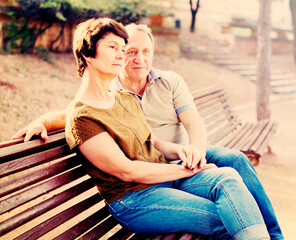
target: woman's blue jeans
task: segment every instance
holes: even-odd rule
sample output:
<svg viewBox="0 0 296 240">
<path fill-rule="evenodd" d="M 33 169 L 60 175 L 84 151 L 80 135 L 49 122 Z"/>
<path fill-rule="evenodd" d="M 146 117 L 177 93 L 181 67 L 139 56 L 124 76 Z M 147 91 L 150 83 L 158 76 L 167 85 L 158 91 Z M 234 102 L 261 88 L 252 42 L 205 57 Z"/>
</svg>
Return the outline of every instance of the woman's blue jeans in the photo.
<svg viewBox="0 0 296 240">
<path fill-rule="evenodd" d="M 262 185 L 254 168 L 249 160 L 246 155 L 239 151 L 217 146 L 209 145 L 208 144 L 206 158 L 208 163 L 213 163 L 219 167 L 232 167 L 239 173 L 248 189 L 256 201 L 259 208 L 263 217 L 269 233 L 271 239 L 275 240 L 284 239 L 273 208 L 269 199 Z"/>
<path fill-rule="evenodd" d="M 109 204 L 109 209 L 111 213 L 123 227 L 127 228 L 136 233 L 142 232 L 149 233 L 189 232 L 198 233 L 217 239 L 236 239 L 240 240 L 269 238 L 268 233 L 259 209 L 254 199 L 244 184 L 238 173 L 234 169 L 227 167 L 204 170 L 192 177 L 169 182 L 162 183 L 150 188 L 135 192 L 129 192 L 122 198 Z"/>
</svg>

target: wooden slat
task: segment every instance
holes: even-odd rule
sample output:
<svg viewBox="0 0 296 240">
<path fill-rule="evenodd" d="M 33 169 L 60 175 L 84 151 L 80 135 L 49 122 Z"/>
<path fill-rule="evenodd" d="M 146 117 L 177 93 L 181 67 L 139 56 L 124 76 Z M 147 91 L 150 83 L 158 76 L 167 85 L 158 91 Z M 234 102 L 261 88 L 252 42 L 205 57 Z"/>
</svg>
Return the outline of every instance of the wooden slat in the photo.
<svg viewBox="0 0 296 240">
<path fill-rule="evenodd" d="M 108 207 L 103 207 L 103 208 L 93 214 L 81 222 L 77 224 L 69 229 L 68 229 L 60 235 L 53 239 L 56 240 L 72 239 L 76 238 L 86 232 L 92 227 L 96 225 L 100 222 L 105 218 L 109 216 L 110 214 L 107 208 Z"/>
<path fill-rule="evenodd" d="M 133 233 L 126 229 L 122 228 L 114 234 L 110 237 L 109 236 L 108 240 L 125 240 L 127 239 L 134 234 L 135 233 Z"/>
<path fill-rule="evenodd" d="M 15 177 L 1 183 L 0 186 L 0 197 L 28 186 L 60 173 L 67 170 L 80 164 L 76 155 L 72 155 L 70 158 L 59 161 L 49 165 L 46 165 L 41 168 L 37 171 L 19 174 Z"/>
<path fill-rule="evenodd" d="M 92 178 L 87 180 L 60 193 L 38 204 L 31 208 L 27 209 L 12 217 L 0 223 L 0 236 L 1 236 L 26 223 L 31 220 L 52 209 L 73 198 L 81 193 L 90 189 L 94 186 Z"/>
<path fill-rule="evenodd" d="M 43 222 L 26 232 L 22 234 L 13 240 L 32 239 L 36 239 L 40 237 L 53 229 L 79 214 L 80 213 L 84 211 L 101 201 L 101 199 L 98 194 L 95 194 L 84 200 L 65 210 L 50 218 Z"/>
<path fill-rule="evenodd" d="M 78 168 L 72 170 L 64 173 L 54 178 L 52 178 L 37 185 L 35 185 L 26 189 L 25 190 L 13 195 L 0 201 L 0 214 L 1 214 L 14 208 L 40 196 L 57 188 L 75 180 L 85 175 L 86 174 L 83 168 L 82 167 L 78 167 Z"/>
<path fill-rule="evenodd" d="M 18 159 L 4 163 L 1 164 L 1 170 L 0 177 L 2 177 L 19 171 L 24 170 L 29 168 L 58 158 L 72 153 L 69 149 L 68 145 L 64 144 L 55 148 L 47 150 L 46 151 L 34 154 Z"/>
<path fill-rule="evenodd" d="M 235 130 L 235 129 L 241 124 L 232 119 L 232 121 L 224 123 L 218 127 L 218 131 L 217 129 L 214 133 L 209 133 L 208 135 L 208 139 L 209 143 L 214 145 L 224 137 L 226 136 Z"/>
<path fill-rule="evenodd" d="M 210 86 L 212 87 L 205 88 L 192 92 L 191 93 L 194 99 L 202 98 L 210 94 L 215 94 L 215 93 L 220 91 L 223 89 L 216 86 Z"/>
<path fill-rule="evenodd" d="M 224 147 L 232 148 L 234 149 L 241 150 L 236 148 L 236 145 L 240 142 L 244 135 L 252 129 L 253 125 L 252 123 L 248 123 L 244 124 L 237 130 L 235 134 L 233 134 L 233 138 L 228 141 L 224 143 L 223 144 Z"/>
<path fill-rule="evenodd" d="M 262 149 L 262 145 L 266 142 L 267 138 L 270 136 L 274 133 L 276 124 L 272 123 L 273 122 L 268 122 L 268 123 L 262 131 L 260 135 L 257 139 L 256 142 L 254 142 L 252 146 L 249 147 L 249 149 L 251 152 L 255 152 L 259 153 L 261 152 L 260 149 Z"/>
<path fill-rule="evenodd" d="M 108 218 L 103 222 L 93 228 L 85 234 L 77 239 L 80 240 L 98 239 L 104 235 L 108 232 L 119 223 L 111 216 Z"/>
<path fill-rule="evenodd" d="M 261 121 L 257 123 L 250 134 L 249 135 L 248 139 L 245 143 L 241 148 L 242 151 L 246 151 L 249 152 L 250 150 L 250 148 L 258 138 L 260 134 L 266 126 L 268 123 L 268 121 Z"/>
<path fill-rule="evenodd" d="M 17 158 L 23 157 L 29 154 L 33 154 L 39 152 L 39 151 L 43 151 L 52 147 L 61 145 L 66 143 L 65 136 L 65 134 L 66 133 L 62 132 L 49 136 L 47 140 L 43 141 L 45 140 L 38 139 L 24 143 L 18 144 L 0 149 L 0 162 L 6 162 L 12 159 Z"/>
</svg>

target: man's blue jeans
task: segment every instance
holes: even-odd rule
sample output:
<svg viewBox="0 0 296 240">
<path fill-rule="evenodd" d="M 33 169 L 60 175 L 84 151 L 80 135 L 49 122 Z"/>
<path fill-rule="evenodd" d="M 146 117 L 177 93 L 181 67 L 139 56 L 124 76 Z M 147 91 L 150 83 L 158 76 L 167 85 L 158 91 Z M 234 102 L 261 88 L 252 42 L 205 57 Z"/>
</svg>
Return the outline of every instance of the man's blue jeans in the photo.
<svg viewBox="0 0 296 240">
<path fill-rule="evenodd" d="M 255 199 L 263 217 L 269 233 L 272 240 L 273 239 L 284 239 L 280 228 L 277 220 L 275 214 L 274 210 L 270 202 L 254 168 L 248 158 L 242 152 L 222 147 L 208 145 L 207 150 L 206 158 L 208 163 L 213 163 L 219 167 L 231 167 L 235 169 L 239 173 L 248 189 Z"/>
<path fill-rule="evenodd" d="M 232 168 L 224 167 L 205 170 L 191 177 L 168 182 L 162 183 L 150 188 L 135 192 L 129 192 L 122 198 L 109 204 L 109 209 L 111 213 L 119 222 L 124 227 L 129 229 L 134 232 L 157 233 L 165 233 L 181 231 L 199 233 L 207 236 L 211 236 L 215 239 L 235 239 L 239 240 L 268 238 L 269 236 L 259 209 L 254 199 L 244 184 L 238 173 Z"/>
</svg>

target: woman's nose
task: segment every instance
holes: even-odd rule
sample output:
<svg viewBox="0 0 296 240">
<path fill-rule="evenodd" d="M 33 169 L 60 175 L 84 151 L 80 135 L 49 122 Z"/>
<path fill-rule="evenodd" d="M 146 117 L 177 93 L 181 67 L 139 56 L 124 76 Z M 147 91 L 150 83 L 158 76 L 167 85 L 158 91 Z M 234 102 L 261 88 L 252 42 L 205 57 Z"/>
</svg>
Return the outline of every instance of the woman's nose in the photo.
<svg viewBox="0 0 296 240">
<path fill-rule="evenodd" d="M 117 50 L 116 60 L 117 59 L 123 59 L 123 55 L 124 57 L 123 53 L 121 49 Z"/>
</svg>

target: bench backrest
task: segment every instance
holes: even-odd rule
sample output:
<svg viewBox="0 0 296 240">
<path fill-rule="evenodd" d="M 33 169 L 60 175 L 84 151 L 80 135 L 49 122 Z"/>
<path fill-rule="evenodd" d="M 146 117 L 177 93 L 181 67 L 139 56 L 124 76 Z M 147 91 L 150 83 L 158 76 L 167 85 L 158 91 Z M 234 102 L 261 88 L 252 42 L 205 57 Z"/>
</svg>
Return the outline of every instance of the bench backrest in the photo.
<svg viewBox="0 0 296 240">
<path fill-rule="evenodd" d="M 207 131 L 208 137 L 208 142 L 211 144 L 224 145 L 223 143 L 227 138 L 228 134 L 229 135 L 239 127 L 241 123 L 240 122 L 237 115 L 231 107 L 225 90 L 218 87 L 210 87 L 205 89 L 197 91 L 192 93 L 196 106 L 201 116 L 204 121 Z"/>
<path fill-rule="evenodd" d="M 80 164 L 75 153 L 71 153 L 67 145 L 62 131 L 49 136 L 48 140 L 44 141 L 38 139 L 25 143 L 18 143 L 14 141 L 0 145 L 0 161 L 1 165 L 0 176 L 0 238 L 9 239 L 35 239 L 41 236 L 45 239 L 72 239 L 79 236 L 83 239 L 90 239 L 92 235 L 96 238 L 101 237 L 118 224 L 110 216 L 108 210 L 98 193 L 93 182 Z M 117 234 L 115 239 L 122 239 L 127 235 L 132 235 L 127 231 L 118 226 L 116 231 L 121 230 Z M 93 226 L 92 230 L 89 226 Z"/>
</svg>

